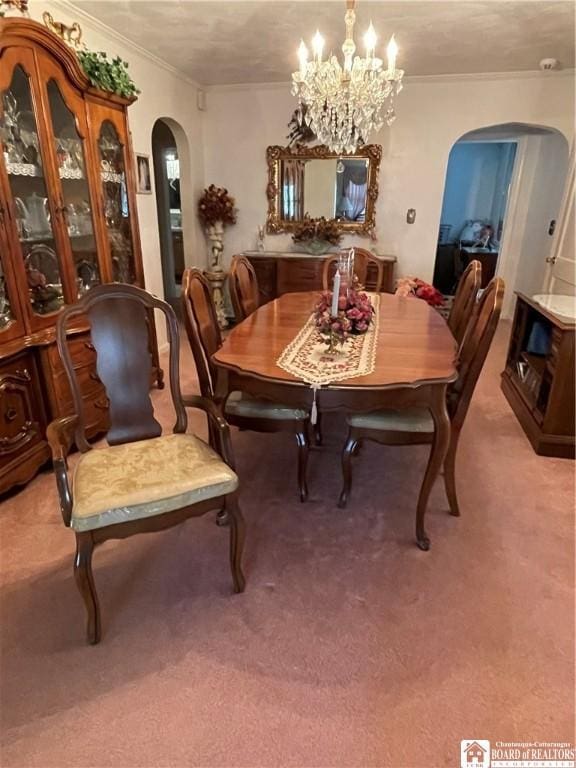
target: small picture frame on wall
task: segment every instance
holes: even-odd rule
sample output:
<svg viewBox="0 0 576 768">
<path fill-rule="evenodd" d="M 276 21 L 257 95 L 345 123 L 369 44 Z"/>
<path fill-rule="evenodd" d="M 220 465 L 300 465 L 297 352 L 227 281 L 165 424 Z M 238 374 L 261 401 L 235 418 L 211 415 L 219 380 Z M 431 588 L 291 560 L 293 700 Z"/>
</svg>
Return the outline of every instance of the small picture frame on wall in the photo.
<svg viewBox="0 0 576 768">
<path fill-rule="evenodd" d="M 136 153 L 137 188 L 137 194 L 151 194 L 152 190 L 151 185 L 150 160 L 148 155 L 140 154 Z"/>
</svg>

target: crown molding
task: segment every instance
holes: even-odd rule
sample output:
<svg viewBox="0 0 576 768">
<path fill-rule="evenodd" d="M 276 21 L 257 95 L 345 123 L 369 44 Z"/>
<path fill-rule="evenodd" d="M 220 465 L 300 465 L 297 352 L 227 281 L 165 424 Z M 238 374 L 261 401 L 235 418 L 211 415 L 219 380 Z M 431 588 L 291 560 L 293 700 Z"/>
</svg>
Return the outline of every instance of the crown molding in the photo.
<svg viewBox="0 0 576 768">
<path fill-rule="evenodd" d="M 50 4 L 55 8 L 59 8 L 65 13 L 73 17 L 76 17 L 88 26 L 101 33 L 110 39 L 114 40 L 143 58 L 197 89 L 206 89 L 204 87 L 184 73 L 170 64 L 120 33 L 113 28 L 86 12 L 79 6 L 69 0 L 50 0 Z"/>
<path fill-rule="evenodd" d="M 556 71 L 549 71 L 533 70 L 502 72 L 470 73 L 426 75 L 404 75 L 403 82 L 407 84 L 456 82 L 513 80 L 522 79 L 550 79 L 571 77 L 575 78 L 576 69 L 564 69 Z M 276 82 L 250 83 L 221 84 L 202 86 L 208 92 L 244 91 L 253 89 L 264 90 L 285 89 L 291 87 L 291 81 L 280 81 Z"/>
</svg>

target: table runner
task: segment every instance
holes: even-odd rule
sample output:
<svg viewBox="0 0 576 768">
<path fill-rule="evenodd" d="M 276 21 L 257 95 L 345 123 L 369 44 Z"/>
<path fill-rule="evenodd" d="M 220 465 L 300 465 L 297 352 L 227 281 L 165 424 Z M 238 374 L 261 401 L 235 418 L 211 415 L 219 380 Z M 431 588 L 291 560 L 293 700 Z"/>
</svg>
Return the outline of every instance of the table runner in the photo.
<svg viewBox="0 0 576 768">
<path fill-rule="evenodd" d="M 349 336 L 342 347 L 338 346 L 339 353 L 334 356 L 327 353 L 327 344 L 316 328 L 313 313 L 308 319 L 302 329 L 284 350 L 276 362 L 278 366 L 316 388 L 337 381 L 370 374 L 374 372 L 379 323 L 379 308 L 380 298 L 379 294 L 368 294 L 374 307 L 374 316 L 368 330 L 363 334 Z"/>
</svg>

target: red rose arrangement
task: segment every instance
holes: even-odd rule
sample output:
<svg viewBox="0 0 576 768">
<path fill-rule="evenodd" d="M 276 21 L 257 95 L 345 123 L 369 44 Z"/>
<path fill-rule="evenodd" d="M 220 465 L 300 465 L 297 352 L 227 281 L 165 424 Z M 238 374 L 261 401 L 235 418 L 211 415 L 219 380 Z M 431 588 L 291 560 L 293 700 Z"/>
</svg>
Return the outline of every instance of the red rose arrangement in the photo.
<svg viewBox="0 0 576 768">
<path fill-rule="evenodd" d="M 325 336 L 331 350 L 336 342 L 343 344 L 350 335 L 359 335 L 367 331 L 374 314 L 374 308 L 367 294 L 350 288 L 345 295 L 340 295 L 338 303 L 338 315 L 334 318 L 331 313 L 333 293 L 329 291 L 323 292 L 319 301 L 315 308 L 314 313 L 315 325 L 321 335 Z"/>
<path fill-rule="evenodd" d="M 441 307 L 444 303 L 444 295 L 433 286 L 418 278 L 412 277 L 405 277 L 397 281 L 396 296 L 413 296 L 425 300 L 431 307 Z"/>
<path fill-rule="evenodd" d="M 198 215 L 203 224 L 208 227 L 220 220 L 224 225 L 236 223 L 235 199 L 229 194 L 227 189 L 218 187 L 212 184 L 203 192 L 198 204 Z"/>
</svg>

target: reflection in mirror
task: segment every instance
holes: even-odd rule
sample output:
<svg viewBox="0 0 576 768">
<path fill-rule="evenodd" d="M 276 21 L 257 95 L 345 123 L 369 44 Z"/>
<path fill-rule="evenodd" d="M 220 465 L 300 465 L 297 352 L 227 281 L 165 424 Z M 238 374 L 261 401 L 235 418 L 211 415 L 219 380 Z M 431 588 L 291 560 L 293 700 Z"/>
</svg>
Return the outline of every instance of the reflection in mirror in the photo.
<svg viewBox="0 0 576 768">
<path fill-rule="evenodd" d="M 364 222 L 366 213 L 368 159 L 340 157 L 322 159 L 298 160 L 294 159 L 281 161 L 282 188 L 282 218 L 293 221 L 302 220 L 306 214 L 312 218 L 340 219 L 347 221 Z"/>
<path fill-rule="evenodd" d="M 354 155 L 335 155 L 322 146 L 289 148 L 268 147 L 269 181 L 267 191 L 269 201 L 268 232 L 292 231 L 297 224 L 305 218 L 335 220 L 341 231 L 348 231 L 369 233 L 375 225 L 375 202 L 378 192 L 378 173 L 381 149 L 378 145 L 366 145 Z"/>
</svg>

